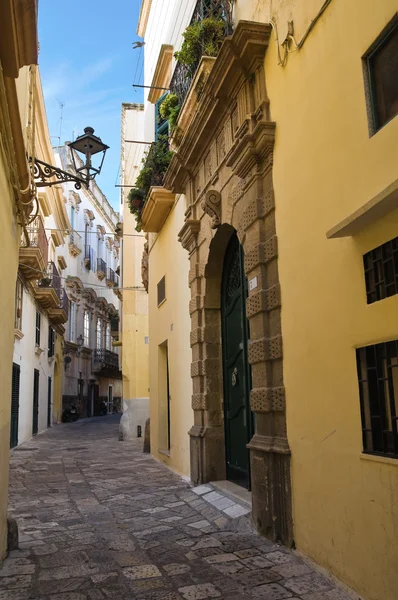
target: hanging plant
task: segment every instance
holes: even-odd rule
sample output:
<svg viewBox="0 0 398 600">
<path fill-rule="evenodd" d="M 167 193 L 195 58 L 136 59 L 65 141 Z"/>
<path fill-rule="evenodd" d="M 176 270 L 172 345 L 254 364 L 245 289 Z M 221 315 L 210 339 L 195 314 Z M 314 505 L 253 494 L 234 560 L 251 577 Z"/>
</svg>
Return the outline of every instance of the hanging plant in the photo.
<svg viewBox="0 0 398 600">
<path fill-rule="evenodd" d="M 188 26 L 183 35 L 184 41 L 180 51 L 176 51 L 174 55 L 178 62 L 188 68 L 192 77 L 202 55 L 216 57 L 224 39 L 225 33 L 225 21 L 214 17 L 210 17 L 203 20 L 195 22 Z"/>
<path fill-rule="evenodd" d="M 141 217 L 149 191 L 152 186 L 162 186 L 164 175 L 170 163 L 173 153 L 169 149 L 168 140 L 168 136 L 159 136 L 159 138 L 145 154 L 142 160 L 143 166 L 138 175 L 134 186 L 130 191 L 128 195 L 128 202 L 131 213 L 135 216 L 137 223 L 136 230 L 141 231 L 142 226 Z"/>
<path fill-rule="evenodd" d="M 170 131 L 173 130 L 176 124 L 180 110 L 180 107 L 177 95 L 173 93 L 169 93 L 160 105 L 159 112 L 162 118 L 168 121 L 169 125 Z"/>
</svg>

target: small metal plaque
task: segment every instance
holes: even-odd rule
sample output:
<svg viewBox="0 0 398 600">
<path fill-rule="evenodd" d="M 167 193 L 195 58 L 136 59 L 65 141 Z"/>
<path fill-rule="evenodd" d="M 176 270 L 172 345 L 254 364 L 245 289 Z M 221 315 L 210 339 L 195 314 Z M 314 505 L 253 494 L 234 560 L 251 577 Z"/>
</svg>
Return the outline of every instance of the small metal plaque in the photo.
<svg viewBox="0 0 398 600">
<path fill-rule="evenodd" d="M 256 275 L 255 277 L 249 280 L 249 291 L 251 291 L 258 287 L 258 279 Z"/>
</svg>

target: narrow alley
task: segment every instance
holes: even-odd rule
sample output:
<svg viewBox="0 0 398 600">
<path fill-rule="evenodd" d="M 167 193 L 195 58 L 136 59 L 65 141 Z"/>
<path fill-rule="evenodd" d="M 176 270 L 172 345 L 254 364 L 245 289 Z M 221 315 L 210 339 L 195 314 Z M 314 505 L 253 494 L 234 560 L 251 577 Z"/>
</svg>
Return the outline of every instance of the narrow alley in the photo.
<svg viewBox="0 0 398 600">
<path fill-rule="evenodd" d="M 287 598 L 307 600 L 349 600 L 350 596 L 301 560 L 295 553 L 271 543 L 254 532 L 245 507 L 206 486 L 194 488 L 148 455 L 142 453 L 142 439 L 129 442 L 118 442 L 119 415 L 85 420 L 53 428 L 11 451 L 10 513 L 18 522 L 20 538 L 19 550 L 12 551 L 0 570 L 0 600 L 134 600 L 196 600 L 215 598 L 234 600 L 254 599 L 277 600 Z"/>
</svg>

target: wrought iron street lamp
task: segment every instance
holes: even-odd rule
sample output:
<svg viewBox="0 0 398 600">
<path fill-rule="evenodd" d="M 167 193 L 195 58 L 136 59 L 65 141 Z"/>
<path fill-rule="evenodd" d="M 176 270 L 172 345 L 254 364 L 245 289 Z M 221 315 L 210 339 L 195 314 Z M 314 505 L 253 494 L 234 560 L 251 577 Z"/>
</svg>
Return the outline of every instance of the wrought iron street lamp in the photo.
<svg viewBox="0 0 398 600">
<path fill-rule="evenodd" d="M 94 135 L 94 129 L 91 127 L 85 127 L 83 135 L 77 137 L 76 141 L 66 144 L 71 148 L 71 152 L 74 170 L 76 171 L 77 175 L 62 170 L 36 158 L 30 158 L 35 183 L 37 187 L 42 187 L 55 185 L 69 181 L 74 182 L 76 189 L 80 189 L 84 184 L 88 189 L 90 181 L 94 179 L 101 171 L 107 149 L 109 148 L 100 138 Z M 84 154 L 84 162 L 80 157 L 77 153 Z M 92 159 L 95 155 L 95 163 L 94 165 Z M 49 181 L 55 177 L 55 180 Z"/>
</svg>

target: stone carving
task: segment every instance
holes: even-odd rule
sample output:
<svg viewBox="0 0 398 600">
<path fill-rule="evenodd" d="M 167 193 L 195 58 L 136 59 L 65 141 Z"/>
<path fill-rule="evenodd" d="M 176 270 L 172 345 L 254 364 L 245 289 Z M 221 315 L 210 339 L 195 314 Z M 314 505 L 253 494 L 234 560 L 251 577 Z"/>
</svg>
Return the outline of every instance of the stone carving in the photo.
<svg viewBox="0 0 398 600">
<path fill-rule="evenodd" d="M 221 223 L 221 195 L 218 191 L 212 190 L 206 191 L 205 198 L 201 205 L 204 212 L 210 216 L 211 220 L 211 228 L 215 229 L 219 227 Z"/>
<path fill-rule="evenodd" d="M 141 265 L 141 272 L 142 282 L 146 292 L 148 292 L 149 278 L 149 266 L 148 261 L 149 257 L 148 248 L 148 242 L 146 242 L 144 246 Z"/>
</svg>

